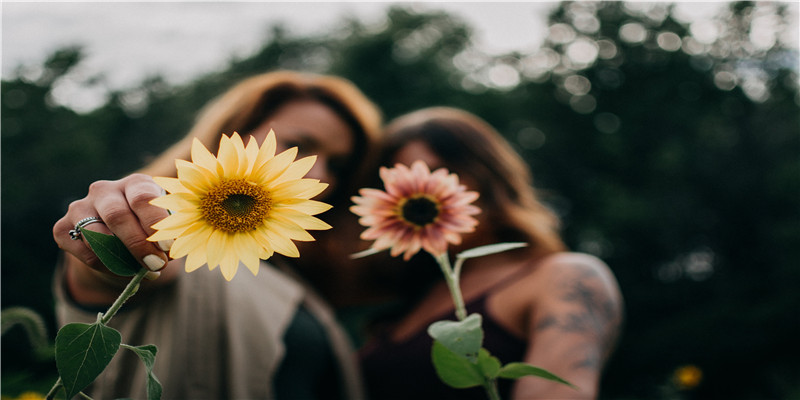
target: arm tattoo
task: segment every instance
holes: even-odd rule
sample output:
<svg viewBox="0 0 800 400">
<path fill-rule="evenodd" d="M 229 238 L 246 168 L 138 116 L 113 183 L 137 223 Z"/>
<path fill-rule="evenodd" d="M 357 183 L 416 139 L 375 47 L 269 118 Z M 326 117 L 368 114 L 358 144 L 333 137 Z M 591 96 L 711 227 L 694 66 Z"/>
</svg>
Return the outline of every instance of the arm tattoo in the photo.
<svg viewBox="0 0 800 400">
<path fill-rule="evenodd" d="M 559 290 L 561 302 L 572 304 L 571 311 L 564 315 L 544 315 L 536 325 L 536 330 L 556 329 L 563 333 L 572 333 L 582 335 L 584 339 L 571 350 L 582 355 L 581 359 L 572 366 L 576 369 L 584 368 L 599 369 L 613 347 L 621 320 L 621 314 L 617 303 L 607 295 L 604 289 L 605 284 L 599 273 L 595 269 L 579 268 L 572 270 L 570 279 L 564 280 Z"/>
</svg>

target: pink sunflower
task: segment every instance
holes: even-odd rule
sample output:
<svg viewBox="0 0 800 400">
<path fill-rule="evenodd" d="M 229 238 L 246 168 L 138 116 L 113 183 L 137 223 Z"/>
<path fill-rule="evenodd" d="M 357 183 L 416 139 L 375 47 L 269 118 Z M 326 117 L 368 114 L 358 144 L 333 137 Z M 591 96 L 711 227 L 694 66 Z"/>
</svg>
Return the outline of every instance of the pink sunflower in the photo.
<svg viewBox="0 0 800 400">
<path fill-rule="evenodd" d="M 479 196 L 477 192 L 467 190 L 465 186 L 460 184 L 458 176 L 443 168 L 432 172 L 423 161 L 415 161 L 410 168 L 398 163 L 394 168 L 381 168 L 379 173 L 387 191 L 366 188 L 359 191 L 360 196 L 355 196 L 351 199 L 356 204 L 349 209 L 360 217 L 359 221 L 361 225 L 368 227 L 361 235 L 362 240 L 376 240 L 371 247 L 372 252 L 391 248 L 390 255 L 397 256 L 404 252 L 404 260 L 408 260 L 422 248 L 435 257 L 442 255 L 447 251 L 448 243 L 456 245 L 461 244 L 461 234 L 473 231 L 478 222 L 472 215 L 478 214 L 481 209 L 471 204 Z"/>
</svg>

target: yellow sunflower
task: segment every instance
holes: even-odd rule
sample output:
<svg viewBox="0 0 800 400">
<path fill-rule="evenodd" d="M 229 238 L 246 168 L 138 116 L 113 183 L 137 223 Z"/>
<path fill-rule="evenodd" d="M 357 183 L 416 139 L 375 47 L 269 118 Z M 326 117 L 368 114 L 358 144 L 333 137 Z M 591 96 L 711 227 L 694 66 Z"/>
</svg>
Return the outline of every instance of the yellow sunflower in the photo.
<svg viewBox="0 0 800 400">
<path fill-rule="evenodd" d="M 462 233 L 472 232 L 478 221 L 471 216 L 480 213 L 480 208 L 470 204 L 478 198 L 478 192 L 468 191 L 464 185 L 459 184 L 458 176 L 443 168 L 431 172 L 423 161 L 415 161 L 410 168 L 398 163 L 394 168 L 381 168 L 380 172 L 386 191 L 375 189 L 361 189 L 358 196 L 351 198 L 356 205 L 350 208 L 352 212 L 361 217 L 358 222 L 368 228 L 360 235 L 363 240 L 375 240 L 371 248 L 373 252 L 391 248 L 390 253 L 394 257 L 404 252 L 404 259 L 408 260 L 422 248 L 435 257 L 444 254 L 447 250 L 448 243 L 460 245 Z"/>
<path fill-rule="evenodd" d="M 328 210 L 332 206 L 310 199 L 325 190 L 328 185 L 315 179 L 303 178 L 317 160 L 314 155 L 295 161 L 298 148 L 291 148 L 275 156 L 276 140 L 274 132 L 270 131 L 260 148 L 252 136 L 246 147 L 238 133 L 221 138 L 218 156 L 213 155 L 195 138 L 191 151 L 192 162 L 176 160 L 178 178 L 157 177 L 153 179 L 170 194 L 151 200 L 152 204 L 170 210 L 172 214 L 152 227 L 158 231 L 147 239 L 153 241 L 176 239 L 170 250 L 170 258 L 186 257 L 185 266 L 187 272 L 193 271 L 205 264 L 212 270 L 219 265 L 224 278 L 230 281 L 236 274 L 240 261 L 255 275 L 259 268 L 259 259 L 267 259 L 276 252 L 291 257 L 299 257 L 299 252 L 292 240 L 311 241 L 315 239 L 306 231 L 330 229 L 330 225 L 313 216 Z"/>
</svg>

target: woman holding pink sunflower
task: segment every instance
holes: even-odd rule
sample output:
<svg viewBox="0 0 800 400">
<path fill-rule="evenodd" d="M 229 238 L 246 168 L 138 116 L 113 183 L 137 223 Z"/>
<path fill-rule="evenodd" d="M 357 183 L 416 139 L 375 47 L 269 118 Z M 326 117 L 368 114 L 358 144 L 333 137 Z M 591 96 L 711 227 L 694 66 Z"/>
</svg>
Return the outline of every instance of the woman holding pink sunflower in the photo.
<svg viewBox="0 0 800 400">
<path fill-rule="evenodd" d="M 428 108 L 399 117 L 388 125 L 381 177 L 386 190 L 361 190 L 352 209 L 367 227 L 361 238 L 375 241 L 369 253 L 387 249 L 395 256 L 410 260 L 406 274 L 394 278 L 402 282 L 420 281 L 420 285 L 405 287 L 408 308 L 378 324 L 360 354 L 370 397 L 377 399 L 435 398 L 440 399 L 487 398 L 482 388 L 454 389 L 441 382 L 431 362 L 432 339 L 427 330 L 432 322 L 466 315 L 453 305 L 463 301 L 467 312 L 483 315 L 484 347 L 503 363 L 522 361 L 547 370 L 572 383 L 576 388 L 540 379 L 498 380 L 501 399 L 568 398 L 596 398 L 603 365 L 613 349 L 622 318 L 622 299 L 614 276 L 603 262 L 591 255 L 568 252 L 558 234 L 558 218 L 540 202 L 533 188 L 529 168 L 497 131 L 476 116 L 460 110 L 448 108 Z M 434 260 L 465 250 L 503 242 L 525 242 L 525 247 L 467 260 L 460 269 L 461 299 L 454 299 Z"/>
<path fill-rule="evenodd" d="M 325 248 L 345 248 L 331 243 L 312 250 L 317 244 L 343 240 L 347 235 L 329 230 L 347 209 L 345 203 L 358 181 L 355 177 L 370 163 L 366 155 L 377 145 L 382 120 L 376 106 L 348 81 L 340 78 L 285 71 L 261 74 L 242 81 L 208 105 L 189 134 L 138 173 L 116 181 L 100 181 L 91 185 L 88 196 L 71 204 L 65 216 L 54 225 L 54 238 L 65 253 L 55 281 L 58 322 L 95 322 L 97 311 L 112 303 L 128 280 L 110 273 L 83 240 L 82 228 L 115 234 L 149 272 L 150 278 L 110 324 L 130 343 L 155 345 L 159 348 L 153 372 L 163 385 L 163 398 L 188 399 L 259 398 L 293 399 L 300 398 L 363 398 L 363 391 L 349 340 L 328 307 L 299 274 L 327 264 L 333 268 L 346 261 L 343 254 L 326 252 Z M 120 352 L 86 392 L 95 398 L 146 398 L 146 370 L 132 352 Z M 333 206 L 344 212 L 317 216 Z"/>
</svg>

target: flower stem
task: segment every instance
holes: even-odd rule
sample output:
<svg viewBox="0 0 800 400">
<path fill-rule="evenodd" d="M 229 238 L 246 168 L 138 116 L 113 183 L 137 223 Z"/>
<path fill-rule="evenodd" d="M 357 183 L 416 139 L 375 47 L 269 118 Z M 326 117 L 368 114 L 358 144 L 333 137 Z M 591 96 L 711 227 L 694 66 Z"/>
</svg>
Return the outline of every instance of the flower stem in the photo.
<svg viewBox="0 0 800 400">
<path fill-rule="evenodd" d="M 140 282 L 149 271 L 147 268 L 141 268 L 128 284 L 118 297 L 105 313 L 98 316 L 98 322 L 104 325 L 106 325 L 119 310 L 126 301 L 138 291 Z M 46 396 L 47 400 L 53 399 L 56 393 L 64 384 L 60 376 Z"/>
<path fill-rule="evenodd" d="M 117 313 L 124 303 L 138 291 L 139 284 L 144 277 L 150 270 L 142 267 L 128 284 L 120 295 L 104 314 L 100 320 L 101 323 L 106 324 L 110 321 L 113 316 Z"/>
<path fill-rule="evenodd" d="M 460 288 L 460 281 L 459 274 L 451 268 L 448 255 L 446 252 L 435 257 L 443 273 L 453 300 L 455 306 L 455 310 L 458 320 L 464 320 L 467 315 L 463 297 Z"/>
<path fill-rule="evenodd" d="M 63 387 L 62 379 L 59 377 L 56 382 L 50 390 L 45 396 L 46 400 L 50 400 L 54 399 L 55 395 L 59 388 Z"/>
<path fill-rule="evenodd" d="M 488 396 L 490 400 L 502 400 L 497 389 L 496 380 L 494 379 L 485 379 L 483 385 Z"/>
</svg>

